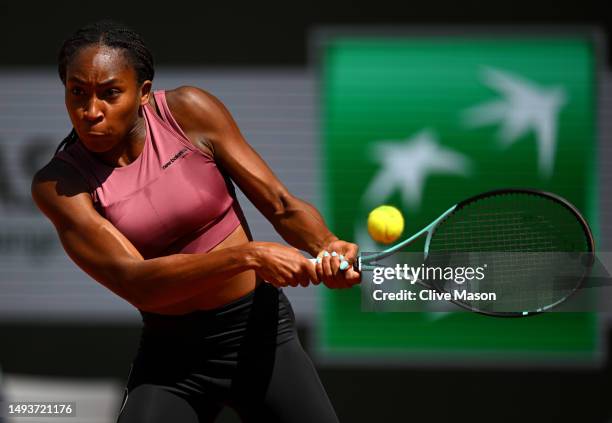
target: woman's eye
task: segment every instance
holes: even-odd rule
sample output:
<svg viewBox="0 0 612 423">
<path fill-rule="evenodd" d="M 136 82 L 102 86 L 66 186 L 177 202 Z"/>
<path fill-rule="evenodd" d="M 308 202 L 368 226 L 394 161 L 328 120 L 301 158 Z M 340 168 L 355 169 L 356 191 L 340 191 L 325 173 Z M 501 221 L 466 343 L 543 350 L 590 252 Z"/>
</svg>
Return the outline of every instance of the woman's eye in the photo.
<svg viewBox="0 0 612 423">
<path fill-rule="evenodd" d="M 119 94 L 120 90 L 113 88 L 105 91 L 105 96 L 109 97 L 113 97 Z M 75 87 L 70 90 L 70 91 L 73 95 L 78 96 L 82 95 L 84 92 L 81 88 Z"/>
</svg>

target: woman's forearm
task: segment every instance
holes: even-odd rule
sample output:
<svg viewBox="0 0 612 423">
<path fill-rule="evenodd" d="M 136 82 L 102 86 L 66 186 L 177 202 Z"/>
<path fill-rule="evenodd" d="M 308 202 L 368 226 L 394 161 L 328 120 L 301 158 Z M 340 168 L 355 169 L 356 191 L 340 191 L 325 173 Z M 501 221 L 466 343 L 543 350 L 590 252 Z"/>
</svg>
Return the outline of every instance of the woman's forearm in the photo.
<svg viewBox="0 0 612 423">
<path fill-rule="evenodd" d="M 283 239 L 296 248 L 309 252 L 312 256 L 316 256 L 323 248 L 331 242 L 338 239 L 328 228 L 325 223 L 323 218 L 316 208 L 307 202 L 296 197 L 292 196 L 285 199 L 283 210 L 274 215 L 271 222 Z"/>
<path fill-rule="evenodd" d="M 215 284 L 245 271 L 256 269 L 256 260 L 254 251 L 248 243 L 242 245 L 226 248 L 208 253 L 194 254 L 177 254 L 144 260 L 132 259 L 122 264 L 120 272 L 121 283 L 123 290 L 129 298 L 125 298 L 140 309 L 144 310 L 164 307 L 190 298 L 201 293 Z"/>
<path fill-rule="evenodd" d="M 202 293 L 210 286 L 243 272 L 258 269 L 257 249 L 251 241 L 250 243 L 202 254 L 177 254 L 145 260 L 139 259 L 131 259 L 122 265 L 120 271 L 121 285 L 128 296 L 127 300 L 141 309 L 159 308 L 180 302 Z M 275 215 L 271 222 L 283 239 L 296 248 L 306 251 L 315 256 L 329 243 L 338 239 L 327 227 L 322 216 L 312 205 L 296 197 L 292 197 L 286 201 L 283 210 Z"/>
</svg>

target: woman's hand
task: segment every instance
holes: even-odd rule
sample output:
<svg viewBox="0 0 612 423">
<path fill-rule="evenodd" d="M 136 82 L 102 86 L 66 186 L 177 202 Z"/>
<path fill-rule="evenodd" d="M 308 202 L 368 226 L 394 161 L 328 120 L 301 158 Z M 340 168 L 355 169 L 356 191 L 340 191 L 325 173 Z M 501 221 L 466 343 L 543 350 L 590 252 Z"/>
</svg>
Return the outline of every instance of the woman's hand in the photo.
<svg viewBox="0 0 612 423">
<path fill-rule="evenodd" d="M 316 271 L 318 279 L 324 283 L 328 288 L 349 288 L 361 282 L 361 274 L 352 267 L 357 258 L 359 248 L 356 244 L 336 239 L 328 243 L 326 247 L 317 256 Z"/>
<path fill-rule="evenodd" d="M 250 242 L 251 251 L 254 261 L 254 267 L 257 274 L 267 282 L 278 287 L 284 287 L 289 286 L 296 287 L 300 285 L 304 287 L 308 286 L 310 282 L 317 284 L 320 282 L 312 262 L 301 254 L 298 249 L 271 242 Z"/>
</svg>

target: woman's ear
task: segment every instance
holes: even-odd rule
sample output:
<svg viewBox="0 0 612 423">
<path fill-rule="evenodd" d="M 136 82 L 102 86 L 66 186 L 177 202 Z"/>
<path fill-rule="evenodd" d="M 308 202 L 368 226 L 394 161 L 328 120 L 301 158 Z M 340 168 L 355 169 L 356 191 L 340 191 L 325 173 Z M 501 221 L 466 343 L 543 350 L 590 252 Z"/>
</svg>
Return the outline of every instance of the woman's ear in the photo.
<svg viewBox="0 0 612 423">
<path fill-rule="evenodd" d="M 152 94 L 152 81 L 150 80 L 145 80 L 142 84 L 140 88 L 140 92 L 141 100 L 140 105 L 143 106 L 148 103 L 150 99 L 150 95 Z"/>
</svg>

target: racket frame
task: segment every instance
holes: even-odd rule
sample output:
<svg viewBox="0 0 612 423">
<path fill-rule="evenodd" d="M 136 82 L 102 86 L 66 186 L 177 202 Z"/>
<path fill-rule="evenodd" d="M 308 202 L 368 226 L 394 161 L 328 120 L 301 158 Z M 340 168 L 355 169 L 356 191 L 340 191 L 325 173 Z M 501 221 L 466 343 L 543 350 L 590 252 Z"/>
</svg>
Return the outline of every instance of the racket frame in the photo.
<svg viewBox="0 0 612 423">
<path fill-rule="evenodd" d="M 562 197 L 552 193 L 540 190 L 524 188 L 505 188 L 484 192 L 468 198 L 451 207 L 428 225 L 408 238 L 379 253 L 366 256 L 358 255 L 354 266 L 357 271 L 371 271 L 378 266 L 374 264 L 378 260 L 389 256 L 419 239 L 427 233 L 424 249 L 424 259 L 427 259 L 429 247 L 437 226 L 455 212 L 469 204 L 487 197 L 512 194 L 525 194 L 544 197 L 561 205 L 571 212 L 582 226 L 587 241 L 588 253 L 593 254 L 595 250 L 595 242 L 588 223 L 575 206 Z M 467 304 L 450 300 L 455 304 L 467 310 L 490 316 L 501 317 L 525 317 L 539 314 L 552 308 L 563 302 L 572 295 L 582 286 L 583 282 L 588 276 L 590 269 L 590 265 L 581 279 L 569 293 L 554 303 L 535 310 L 516 312 L 493 312 L 485 311 L 471 307 Z M 440 292 L 447 292 L 439 287 L 417 279 L 413 282 L 425 287 L 434 289 Z"/>
</svg>

